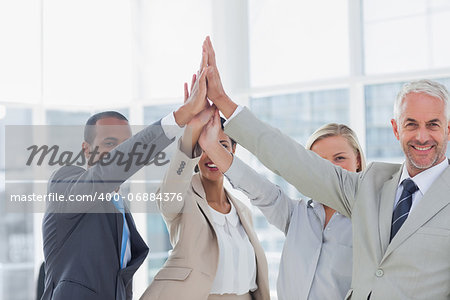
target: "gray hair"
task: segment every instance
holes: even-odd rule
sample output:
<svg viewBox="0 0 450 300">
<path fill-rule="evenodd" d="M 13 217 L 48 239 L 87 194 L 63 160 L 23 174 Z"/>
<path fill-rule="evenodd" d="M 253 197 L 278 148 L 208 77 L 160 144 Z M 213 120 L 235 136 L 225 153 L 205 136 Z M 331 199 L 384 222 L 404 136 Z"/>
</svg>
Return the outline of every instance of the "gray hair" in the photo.
<svg viewBox="0 0 450 300">
<path fill-rule="evenodd" d="M 355 132 L 348 126 L 343 124 L 330 123 L 325 125 L 324 125 L 315 131 L 309 138 L 306 144 L 306 149 L 311 150 L 314 143 L 327 137 L 340 136 L 344 137 L 353 149 L 356 155 L 359 159 L 360 165 L 356 172 L 364 170 L 366 166 L 366 162 L 365 157 Z"/>
<path fill-rule="evenodd" d="M 401 90 L 398 94 L 396 100 L 394 104 L 394 116 L 395 120 L 399 121 L 400 116 L 401 112 L 402 101 L 408 94 L 413 93 L 424 93 L 428 95 L 439 99 L 443 101 L 447 120 L 450 120 L 450 108 L 448 104 L 449 100 L 449 95 L 447 90 L 445 86 L 435 81 L 423 79 L 422 80 L 412 81 L 404 84 Z"/>
</svg>

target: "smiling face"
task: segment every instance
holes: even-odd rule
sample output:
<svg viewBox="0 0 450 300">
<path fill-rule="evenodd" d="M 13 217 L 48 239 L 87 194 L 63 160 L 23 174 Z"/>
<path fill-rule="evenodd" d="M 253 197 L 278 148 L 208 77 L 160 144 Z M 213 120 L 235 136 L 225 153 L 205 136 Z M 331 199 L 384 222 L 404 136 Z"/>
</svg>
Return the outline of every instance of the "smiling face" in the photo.
<svg viewBox="0 0 450 300">
<path fill-rule="evenodd" d="M 344 169 L 352 172 L 356 172 L 360 167 L 361 162 L 353 147 L 349 143 L 345 137 L 339 136 L 332 136 L 317 140 L 311 147 L 311 150 L 316 153 L 323 158 Z"/>
<path fill-rule="evenodd" d="M 94 163 L 98 161 L 101 157 L 132 136 L 131 129 L 129 123 L 125 120 L 118 119 L 113 117 L 107 117 L 97 121 L 95 125 L 89 125 L 91 126 L 95 126 L 95 136 L 92 143 L 83 142 L 82 146 L 86 157 L 89 161 Z M 94 158 L 90 159 L 91 154 L 96 148 L 98 147 Z"/>
<path fill-rule="evenodd" d="M 450 125 L 445 115 L 445 106 L 443 101 L 437 98 L 424 93 L 409 93 L 403 98 L 399 120 L 391 120 L 392 125 L 395 136 L 400 141 L 402 149 L 406 156 L 406 166 L 410 176 L 412 177 L 423 171 L 436 165 L 444 160 L 448 142 Z"/>
<path fill-rule="evenodd" d="M 205 152 L 203 152 L 198 164 L 200 175 L 204 181 L 205 180 L 214 181 L 223 180 L 223 175 L 221 172 L 214 164 L 209 158 Z M 232 145 L 231 139 L 225 134 L 223 130 L 219 130 L 219 141 L 225 149 L 229 152 L 234 154 L 236 148 L 236 144 Z"/>
</svg>

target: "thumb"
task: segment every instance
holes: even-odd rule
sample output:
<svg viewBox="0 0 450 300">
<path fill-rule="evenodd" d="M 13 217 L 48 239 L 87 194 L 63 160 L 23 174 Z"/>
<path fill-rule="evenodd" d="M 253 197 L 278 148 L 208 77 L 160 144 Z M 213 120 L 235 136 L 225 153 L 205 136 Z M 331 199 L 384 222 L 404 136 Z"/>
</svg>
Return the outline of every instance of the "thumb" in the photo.
<svg viewBox="0 0 450 300">
<path fill-rule="evenodd" d="M 189 97 L 188 85 L 185 81 L 184 86 L 184 103 L 186 103 Z"/>
</svg>

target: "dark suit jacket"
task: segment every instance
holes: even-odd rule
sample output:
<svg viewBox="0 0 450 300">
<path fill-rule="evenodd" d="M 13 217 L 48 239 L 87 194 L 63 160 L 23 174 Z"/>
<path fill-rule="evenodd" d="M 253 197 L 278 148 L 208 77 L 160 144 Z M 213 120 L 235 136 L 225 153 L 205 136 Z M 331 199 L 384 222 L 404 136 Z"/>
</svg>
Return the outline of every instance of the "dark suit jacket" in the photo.
<svg viewBox="0 0 450 300">
<path fill-rule="evenodd" d="M 116 209 L 112 202 L 96 200 L 89 202 L 49 202 L 43 222 L 43 233 L 46 279 L 43 300 L 113 300 L 132 299 L 132 276 L 147 256 L 148 248 L 137 231 L 131 214 L 126 208 L 126 218 L 130 231 L 131 253 L 131 260 L 124 269 L 120 268 L 120 254 L 123 225 L 123 216 Z M 48 193 L 64 194 L 67 198 L 71 195 L 99 195 L 113 192 L 128 178 L 142 167 L 135 164 L 135 160 L 128 171 L 115 163 L 108 165 L 103 165 L 98 164 L 86 170 L 76 166 L 65 166 L 56 171 L 49 180 Z M 159 122 L 149 126 L 111 151 L 111 158 L 117 150 L 123 153 L 129 153 L 136 142 L 155 146 L 150 157 L 154 156 L 172 142 L 167 138 Z M 151 147 L 146 147 L 149 152 Z"/>
</svg>

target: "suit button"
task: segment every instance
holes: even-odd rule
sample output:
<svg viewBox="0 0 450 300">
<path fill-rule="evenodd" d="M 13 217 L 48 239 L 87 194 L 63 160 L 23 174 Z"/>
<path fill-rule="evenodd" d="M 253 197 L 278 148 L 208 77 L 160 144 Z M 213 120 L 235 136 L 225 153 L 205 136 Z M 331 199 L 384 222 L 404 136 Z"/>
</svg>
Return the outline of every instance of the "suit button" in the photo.
<svg viewBox="0 0 450 300">
<path fill-rule="evenodd" d="M 384 271 L 382 269 L 378 269 L 375 274 L 377 277 L 382 277 L 384 275 Z"/>
</svg>

